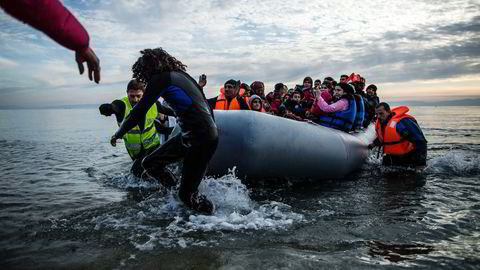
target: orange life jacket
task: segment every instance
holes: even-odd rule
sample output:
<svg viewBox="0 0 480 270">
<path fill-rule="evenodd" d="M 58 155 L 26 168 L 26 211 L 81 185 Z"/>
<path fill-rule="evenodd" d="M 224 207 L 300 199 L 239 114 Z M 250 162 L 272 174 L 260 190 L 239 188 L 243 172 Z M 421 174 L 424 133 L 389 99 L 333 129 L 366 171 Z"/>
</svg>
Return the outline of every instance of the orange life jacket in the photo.
<svg viewBox="0 0 480 270">
<path fill-rule="evenodd" d="M 224 88 L 223 86 L 220 90 L 220 94 L 217 99 L 214 110 L 240 110 L 240 105 L 238 102 L 237 97 L 234 97 L 229 104 L 226 98 L 225 99 Z M 248 107 L 248 97 L 240 97 L 244 99 Z M 243 87 L 242 89 L 241 87 L 240 92 L 244 93 L 244 91 Z"/>
<path fill-rule="evenodd" d="M 379 119 L 377 119 L 376 124 L 376 131 L 379 139 L 384 147 L 384 153 L 392 155 L 404 155 L 408 153 L 414 149 L 415 145 L 398 134 L 396 130 L 396 124 L 401 120 L 405 118 L 416 119 L 410 115 L 406 114 L 409 110 L 409 108 L 405 106 L 401 106 L 396 108 L 392 109 L 394 115 L 389 121 L 387 125 L 382 129 L 381 124 Z"/>
</svg>

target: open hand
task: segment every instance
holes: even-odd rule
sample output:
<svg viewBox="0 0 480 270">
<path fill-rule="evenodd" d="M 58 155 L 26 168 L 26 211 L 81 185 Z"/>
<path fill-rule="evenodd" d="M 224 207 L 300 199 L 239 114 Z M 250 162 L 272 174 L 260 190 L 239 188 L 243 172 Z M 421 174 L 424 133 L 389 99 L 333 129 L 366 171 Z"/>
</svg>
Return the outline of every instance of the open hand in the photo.
<svg viewBox="0 0 480 270">
<path fill-rule="evenodd" d="M 79 69 L 80 74 L 83 74 L 84 70 L 83 62 L 87 62 L 88 74 L 90 80 L 94 79 L 95 83 L 99 83 L 100 79 L 100 61 L 96 55 L 91 48 L 87 48 L 86 50 L 76 51 L 75 58 L 76 61 Z"/>
</svg>

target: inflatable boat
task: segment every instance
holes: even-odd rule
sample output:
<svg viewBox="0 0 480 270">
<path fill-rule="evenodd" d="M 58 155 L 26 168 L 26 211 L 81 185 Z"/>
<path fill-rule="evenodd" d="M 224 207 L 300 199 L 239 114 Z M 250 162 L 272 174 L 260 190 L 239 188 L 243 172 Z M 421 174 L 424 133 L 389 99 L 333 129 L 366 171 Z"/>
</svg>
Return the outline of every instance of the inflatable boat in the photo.
<svg viewBox="0 0 480 270">
<path fill-rule="evenodd" d="M 248 182 L 258 180 L 282 179 L 296 181 L 305 181 L 342 178 L 360 167 L 368 156 L 368 145 L 377 137 L 372 123 L 368 128 L 355 133 L 349 133 L 310 123 L 298 121 L 253 111 L 214 111 L 219 137 L 219 143 L 216 151 L 209 165 L 207 175 L 218 176 L 225 175 L 234 168 L 236 176 Z"/>
</svg>

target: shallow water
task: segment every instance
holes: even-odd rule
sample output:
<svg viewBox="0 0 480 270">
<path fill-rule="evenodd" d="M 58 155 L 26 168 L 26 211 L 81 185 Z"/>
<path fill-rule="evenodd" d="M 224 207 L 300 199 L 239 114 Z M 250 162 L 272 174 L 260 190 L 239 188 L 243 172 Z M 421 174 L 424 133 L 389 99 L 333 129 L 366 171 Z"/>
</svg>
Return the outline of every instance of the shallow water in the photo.
<svg viewBox="0 0 480 270">
<path fill-rule="evenodd" d="M 107 144 L 116 127 L 115 120 L 100 116 L 96 109 L 60 110 L 22 110 L 0 111 L 0 250 L 0 269 L 15 269 L 250 269 L 385 268 L 413 268 L 476 269 L 480 263 L 480 188 L 478 184 L 480 173 L 480 107 L 415 107 L 410 110 L 420 123 L 429 142 L 428 165 L 422 175 L 406 170 L 383 169 L 373 153 L 361 169 L 341 180 L 290 186 L 244 185 L 233 173 L 216 179 L 206 178 L 199 189 L 214 202 L 216 209 L 213 216 L 198 215 L 184 208 L 175 196 L 157 184 L 136 179 L 129 174 L 130 161 L 122 144 L 114 148 Z"/>
</svg>

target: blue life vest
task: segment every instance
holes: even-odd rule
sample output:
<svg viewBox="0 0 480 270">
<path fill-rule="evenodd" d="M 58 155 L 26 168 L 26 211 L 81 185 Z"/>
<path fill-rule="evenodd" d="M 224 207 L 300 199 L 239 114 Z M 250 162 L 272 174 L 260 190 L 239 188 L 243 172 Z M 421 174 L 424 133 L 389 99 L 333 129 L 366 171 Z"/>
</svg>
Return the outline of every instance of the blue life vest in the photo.
<svg viewBox="0 0 480 270">
<path fill-rule="evenodd" d="M 361 95 L 355 94 L 354 96 L 355 98 L 357 110 L 356 111 L 356 115 L 353 127 L 353 130 L 363 127 L 363 123 L 365 118 L 365 106 L 363 97 Z"/>
<path fill-rule="evenodd" d="M 356 102 L 352 95 L 348 99 L 348 109 L 344 111 L 337 112 L 331 113 L 325 116 L 320 116 L 316 122 L 320 125 L 337 129 L 348 132 L 352 129 L 355 119 L 357 112 L 356 106 Z"/>
</svg>

